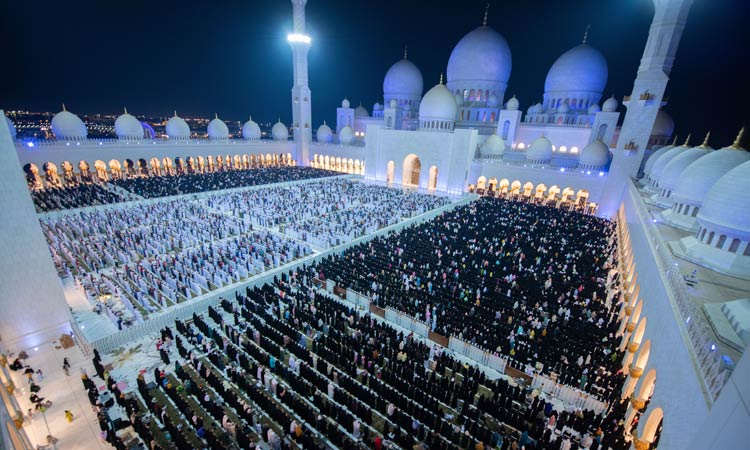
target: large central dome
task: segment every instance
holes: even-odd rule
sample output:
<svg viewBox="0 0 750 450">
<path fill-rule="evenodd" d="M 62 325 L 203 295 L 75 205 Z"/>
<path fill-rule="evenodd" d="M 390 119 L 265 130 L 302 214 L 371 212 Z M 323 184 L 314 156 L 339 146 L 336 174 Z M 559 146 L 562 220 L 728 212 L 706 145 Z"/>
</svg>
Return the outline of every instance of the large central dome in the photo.
<svg viewBox="0 0 750 450">
<path fill-rule="evenodd" d="M 470 32 L 461 39 L 452 52 L 447 66 L 447 77 L 449 89 L 457 89 L 470 88 L 475 82 L 501 84 L 503 88 L 507 86 L 512 66 L 511 52 L 507 42 L 498 32 L 488 26 L 484 25 Z"/>
<path fill-rule="evenodd" d="M 547 75 L 545 83 L 545 93 L 549 94 L 556 93 L 581 92 L 593 93 L 601 95 L 606 85 L 608 74 L 608 67 L 604 56 L 596 49 L 586 44 L 581 44 L 569 50 L 560 56 L 551 67 Z"/>
<path fill-rule="evenodd" d="M 383 87 L 384 97 L 393 98 L 421 97 L 423 90 L 423 77 L 418 67 L 408 59 L 404 58 L 392 65 L 386 73 L 383 83 Z"/>
</svg>

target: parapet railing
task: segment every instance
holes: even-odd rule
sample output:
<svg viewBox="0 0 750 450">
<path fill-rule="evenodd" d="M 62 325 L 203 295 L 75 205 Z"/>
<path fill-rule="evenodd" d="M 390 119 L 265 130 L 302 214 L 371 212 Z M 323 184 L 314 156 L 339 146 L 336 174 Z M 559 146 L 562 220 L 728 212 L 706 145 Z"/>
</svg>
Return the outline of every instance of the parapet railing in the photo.
<svg viewBox="0 0 750 450">
<path fill-rule="evenodd" d="M 656 226 L 653 218 L 647 209 L 632 180 L 628 180 L 628 195 L 632 196 L 632 202 L 635 206 L 635 211 L 643 225 L 644 232 L 653 252 L 657 265 L 661 270 L 670 301 L 676 313 L 681 332 L 689 344 L 689 350 L 709 398 L 710 404 L 715 401 L 731 374 L 732 368 L 725 364 L 719 351 L 715 337 L 711 327 L 701 309 L 700 305 L 691 299 L 688 293 L 687 283 L 679 269 L 679 264 L 671 252 Z M 627 227 L 627 222 L 622 216 L 618 222 L 618 232 L 621 238 L 624 231 L 623 227 Z"/>
</svg>

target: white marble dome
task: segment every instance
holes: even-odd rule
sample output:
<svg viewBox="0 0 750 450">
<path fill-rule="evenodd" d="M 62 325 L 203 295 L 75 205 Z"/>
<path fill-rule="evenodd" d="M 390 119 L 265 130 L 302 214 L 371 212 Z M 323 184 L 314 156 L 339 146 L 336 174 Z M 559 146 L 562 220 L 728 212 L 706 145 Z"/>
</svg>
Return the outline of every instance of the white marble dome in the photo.
<svg viewBox="0 0 750 450">
<path fill-rule="evenodd" d="M 707 193 L 697 218 L 699 223 L 712 225 L 716 227 L 738 232 L 747 236 L 750 232 L 750 210 L 746 201 L 746 193 L 750 191 L 750 160 L 732 169 L 720 178 Z"/>
<path fill-rule="evenodd" d="M 395 99 L 391 99 L 389 103 L 390 108 L 393 109 L 397 108 L 398 106 L 398 101 Z"/>
<path fill-rule="evenodd" d="M 432 88 L 426 93 L 421 102 L 419 108 L 419 117 L 421 121 L 455 122 L 458 108 L 455 99 L 454 95 L 450 92 L 446 86 L 441 83 Z"/>
<path fill-rule="evenodd" d="M 354 137 L 354 132 L 352 128 L 348 126 L 343 127 L 339 132 L 338 138 L 340 144 L 349 144 L 353 141 Z"/>
<path fill-rule="evenodd" d="M 10 134 L 13 140 L 15 140 L 17 136 L 17 130 L 14 124 L 11 120 L 11 119 L 6 116 L 4 116 L 9 129 Z"/>
<path fill-rule="evenodd" d="M 165 131 L 169 139 L 176 140 L 185 140 L 190 138 L 190 129 L 188 125 L 185 120 L 177 116 L 176 111 L 174 116 L 168 120 L 165 127 Z"/>
<path fill-rule="evenodd" d="M 667 165 L 678 155 L 684 151 L 688 150 L 693 147 L 686 145 L 674 147 L 673 148 L 665 152 L 658 157 L 652 166 L 650 176 L 652 180 L 660 181 Z"/>
<path fill-rule="evenodd" d="M 674 188 L 684 172 L 690 165 L 713 151 L 710 147 L 704 146 L 698 146 L 683 151 L 673 158 L 669 162 L 665 167 L 659 179 L 659 184 L 661 188 L 671 190 Z"/>
<path fill-rule="evenodd" d="M 588 109 L 588 114 L 595 114 L 601 111 L 601 107 L 598 104 L 594 103 L 590 105 Z"/>
<path fill-rule="evenodd" d="M 342 108 L 350 108 L 350 101 L 346 98 L 342 100 L 341 105 Z"/>
<path fill-rule="evenodd" d="M 513 97 L 506 102 L 506 109 L 509 110 L 518 110 L 520 106 L 519 102 L 515 95 Z"/>
<path fill-rule="evenodd" d="M 607 112 L 615 112 L 617 109 L 619 105 L 618 101 L 614 98 L 614 95 L 611 96 L 605 101 L 602 106 L 602 111 Z"/>
<path fill-rule="evenodd" d="M 249 117 L 249 120 L 243 124 L 242 133 L 243 139 L 248 140 L 257 140 L 261 139 L 262 134 L 259 125 Z"/>
<path fill-rule="evenodd" d="M 485 141 L 482 145 L 480 150 L 482 157 L 498 157 L 503 155 L 505 150 L 505 144 L 503 140 L 496 134 L 491 134 Z"/>
<path fill-rule="evenodd" d="M 273 139 L 279 141 L 284 141 L 288 140 L 289 136 L 289 132 L 288 127 L 279 120 L 273 126 L 271 132 Z"/>
<path fill-rule="evenodd" d="M 119 139 L 142 139 L 144 136 L 144 132 L 143 127 L 138 119 L 128 113 L 126 108 L 123 114 L 116 119 L 114 125 L 115 133 Z"/>
<path fill-rule="evenodd" d="M 710 153 L 693 162 L 685 169 L 673 190 L 673 196 L 676 200 L 698 205 L 702 204 L 707 193 L 718 180 L 732 169 L 750 160 L 750 153 L 738 146 L 730 146 Z"/>
<path fill-rule="evenodd" d="M 207 132 L 209 139 L 214 140 L 225 140 L 229 138 L 229 131 L 227 126 L 224 121 L 218 118 L 218 115 L 215 115 L 215 118 L 210 121 L 207 127 Z"/>
<path fill-rule="evenodd" d="M 675 142 L 673 144 L 666 146 L 660 148 L 653 152 L 646 161 L 644 168 L 644 173 L 646 176 L 650 176 L 652 172 L 653 167 L 656 162 L 662 155 L 675 147 Z"/>
<path fill-rule="evenodd" d="M 355 107 L 354 116 L 356 118 L 366 118 L 370 117 L 368 111 L 360 104 L 356 109 Z"/>
<path fill-rule="evenodd" d="M 670 136 L 673 134 L 675 125 L 673 120 L 671 116 L 663 110 L 660 109 L 657 114 L 651 134 L 653 136 Z"/>
<path fill-rule="evenodd" d="M 385 97 L 390 97 L 392 96 L 400 98 L 405 97 L 418 97 L 422 95 L 423 89 L 423 78 L 421 72 L 417 66 L 406 58 L 404 58 L 394 64 L 388 69 L 383 82 L 383 92 Z"/>
<path fill-rule="evenodd" d="M 51 120 L 51 129 L 57 140 L 85 140 L 87 136 L 87 130 L 83 121 L 76 115 L 66 110 L 65 106 L 63 104 L 63 110 L 57 113 Z"/>
<path fill-rule="evenodd" d="M 373 106 L 373 111 L 379 111 L 383 110 L 383 106 L 378 102 L 376 102 Z"/>
<path fill-rule="evenodd" d="M 584 147 L 580 152 L 578 164 L 580 168 L 596 170 L 605 168 L 609 162 L 610 158 L 610 153 L 609 148 L 605 143 L 600 140 L 595 140 Z"/>
<path fill-rule="evenodd" d="M 567 102 L 563 102 L 557 110 L 558 113 L 561 114 L 568 114 L 570 111 L 570 107 Z"/>
<path fill-rule="evenodd" d="M 549 70 L 545 82 L 545 94 L 552 94 L 553 96 L 567 92 L 584 92 L 601 94 L 606 84 L 608 76 L 608 68 L 606 60 L 599 50 L 586 44 L 581 44 L 562 54 L 553 64 Z"/>
<path fill-rule="evenodd" d="M 323 142 L 327 143 L 332 141 L 333 135 L 331 128 L 327 125 L 325 121 L 316 131 L 317 142 Z"/>
<path fill-rule="evenodd" d="M 499 100 L 495 94 L 491 94 L 487 100 L 487 106 L 492 108 L 496 108 L 499 104 Z"/>
<path fill-rule="evenodd" d="M 459 89 L 464 85 L 468 87 L 475 83 L 492 83 L 506 86 L 511 72 L 512 64 L 511 51 L 505 38 L 489 26 L 484 25 L 470 32 L 461 39 L 451 53 L 447 68 L 447 80 L 450 85 L 456 84 Z"/>
<path fill-rule="evenodd" d="M 545 137 L 541 136 L 531 143 L 526 151 L 526 160 L 535 163 L 544 163 L 550 161 L 553 153 L 551 142 Z"/>
</svg>

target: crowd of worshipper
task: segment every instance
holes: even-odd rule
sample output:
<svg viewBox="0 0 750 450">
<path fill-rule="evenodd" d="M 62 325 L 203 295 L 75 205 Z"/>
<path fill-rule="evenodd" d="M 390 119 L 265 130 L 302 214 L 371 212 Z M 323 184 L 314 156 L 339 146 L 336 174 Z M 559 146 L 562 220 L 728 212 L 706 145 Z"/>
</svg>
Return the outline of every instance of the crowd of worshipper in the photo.
<svg viewBox="0 0 750 450">
<path fill-rule="evenodd" d="M 393 189 L 346 179 L 305 183 L 300 185 L 252 190 L 210 196 L 204 200 L 212 208 L 242 216 L 252 223 L 265 227 L 278 227 L 281 232 L 290 236 L 324 248 L 335 246 L 435 208 L 451 202 L 447 197 L 429 195 L 411 191 Z"/>
<path fill-rule="evenodd" d="M 100 205 L 110 204 L 120 202 L 126 199 L 117 192 L 110 190 L 105 186 L 97 184 L 77 184 L 65 187 L 51 186 L 40 189 L 31 189 L 30 193 L 36 209 L 39 213 L 65 209 L 69 209 Z"/>
<path fill-rule="evenodd" d="M 333 176 L 341 174 L 332 171 L 300 166 L 290 166 L 286 167 L 260 167 L 243 170 L 236 170 L 206 173 L 186 173 L 174 175 L 125 178 L 111 181 L 113 185 L 120 187 L 145 198 L 150 198 L 188 194 L 243 187 L 294 181 Z"/>
<path fill-rule="evenodd" d="M 373 315 L 359 312 L 312 285 L 321 268 L 303 267 L 261 286 L 249 287 L 231 299 L 222 299 L 218 307 L 162 330 L 158 344 L 162 363 L 151 371 L 140 370 L 136 385 L 143 405 L 128 417 L 142 439 L 156 449 L 227 448 L 270 448 L 275 450 L 304 448 L 381 449 L 543 449 L 627 449 L 630 444 L 624 440 L 622 419 L 627 405 L 615 404 L 602 414 L 575 408 L 507 377 L 458 360 L 441 347 L 394 328 Z M 117 386 L 116 380 L 109 379 L 107 386 Z"/>
<path fill-rule="evenodd" d="M 613 266 L 616 246 L 612 223 L 596 217 L 563 210 L 493 198 L 482 199 L 442 214 L 433 220 L 350 248 L 340 257 L 330 257 L 318 266 L 318 278 L 334 280 L 338 285 L 369 296 L 379 306 L 393 308 L 427 324 L 433 331 L 447 337 L 452 336 L 498 355 L 508 357 L 511 366 L 524 370 L 532 366 L 562 383 L 594 394 L 602 400 L 617 396 L 622 355 L 616 341 L 619 295 L 607 294 L 606 283 Z"/>
<path fill-rule="evenodd" d="M 141 173 L 130 177 L 115 179 L 105 182 L 96 183 L 91 175 L 62 180 L 58 178 L 55 182 L 39 183 L 29 183 L 30 192 L 37 212 L 45 212 L 109 204 L 131 200 L 130 193 L 146 198 L 152 198 L 217 190 L 294 181 L 341 175 L 332 171 L 308 167 L 289 166 L 287 167 L 258 167 L 241 170 L 233 170 L 204 173 L 185 173 L 166 175 L 146 175 Z"/>
</svg>

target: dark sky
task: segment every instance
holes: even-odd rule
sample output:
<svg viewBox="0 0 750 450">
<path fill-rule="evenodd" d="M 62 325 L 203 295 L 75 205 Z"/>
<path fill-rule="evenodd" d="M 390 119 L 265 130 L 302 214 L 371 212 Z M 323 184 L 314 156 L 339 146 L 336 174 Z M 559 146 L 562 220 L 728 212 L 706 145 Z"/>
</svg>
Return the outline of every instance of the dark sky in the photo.
<svg viewBox="0 0 750 450">
<path fill-rule="evenodd" d="M 215 111 L 226 120 L 244 120 L 251 113 L 257 121 L 291 121 L 290 90 L 292 83 L 291 52 L 284 38 L 291 27 L 291 3 L 286 0 L 223 0 L 33 1 L 7 0 L 0 3 L 0 35 L 5 53 L 0 91 L 0 108 L 57 111 L 62 101 L 75 113 L 116 113 L 125 105 L 134 114 L 170 114 L 173 109 L 186 116 L 211 116 Z M 309 56 L 314 127 L 324 119 L 333 124 L 336 107 L 346 95 L 355 106 L 361 101 L 370 111 L 374 102 L 382 100 L 382 79 L 389 66 L 401 57 L 404 43 L 409 45 L 409 57 L 422 69 L 426 90 L 436 83 L 447 64 L 451 50 L 463 35 L 480 25 L 486 0 L 384 0 L 378 1 L 310 0 L 307 6 L 308 33 L 314 38 Z M 488 22 L 508 40 L 514 60 L 507 95 L 517 94 L 523 109 L 541 99 L 546 72 L 559 54 L 580 43 L 586 24 L 591 24 L 589 43 L 602 51 L 610 66 L 605 98 L 614 93 L 619 100 L 630 91 L 653 13 L 651 0 L 493 0 Z M 715 147 L 729 144 L 740 125 L 749 121 L 750 91 L 747 86 L 748 55 L 747 32 L 750 4 L 748 0 L 695 0 L 668 87 L 670 102 L 666 109 L 677 121 L 677 134 L 702 135 L 711 128 Z"/>
</svg>

